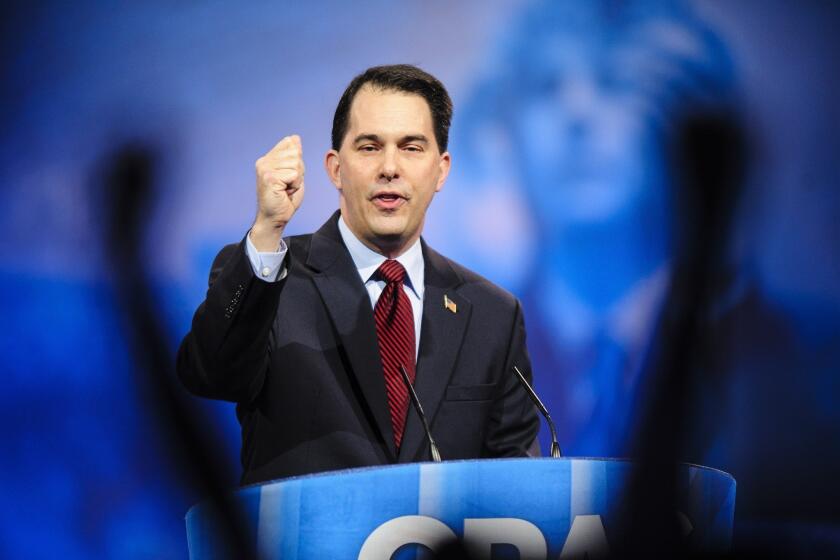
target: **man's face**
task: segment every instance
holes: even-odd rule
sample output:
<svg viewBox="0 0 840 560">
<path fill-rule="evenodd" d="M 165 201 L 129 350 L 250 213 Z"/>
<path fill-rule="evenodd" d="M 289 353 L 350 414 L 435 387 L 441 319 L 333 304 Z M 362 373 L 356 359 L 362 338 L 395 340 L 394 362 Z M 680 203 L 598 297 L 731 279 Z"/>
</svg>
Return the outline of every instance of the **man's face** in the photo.
<svg viewBox="0 0 840 560">
<path fill-rule="evenodd" d="M 351 106 L 347 131 L 339 151 L 331 150 L 327 153 L 325 163 L 328 174 L 340 193 L 340 208 L 345 221 L 353 233 L 370 248 L 390 257 L 397 256 L 414 243 L 421 233 L 426 211 L 435 193 L 442 188 L 450 167 L 449 153 L 440 153 L 434 134 L 431 112 L 427 103 L 421 96 L 403 92 L 375 89 L 366 85 L 359 90 Z"/>
</svg>

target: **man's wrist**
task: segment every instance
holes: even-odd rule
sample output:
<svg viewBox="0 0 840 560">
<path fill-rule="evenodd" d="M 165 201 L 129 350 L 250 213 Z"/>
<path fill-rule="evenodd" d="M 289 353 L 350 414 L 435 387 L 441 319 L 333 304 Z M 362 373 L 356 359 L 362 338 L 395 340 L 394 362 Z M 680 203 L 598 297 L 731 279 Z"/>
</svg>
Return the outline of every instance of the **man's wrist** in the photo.
<svg viewBox="0 0 840 560">
<path fill-rule="evenodd" d="M 248 235 L 255 248 L 260 252 L 277 252 L 279 247 L 282 236 L 284 230 L 284 226 L 278 226 L 257 221 L 252 227 Z"/>
</svg>

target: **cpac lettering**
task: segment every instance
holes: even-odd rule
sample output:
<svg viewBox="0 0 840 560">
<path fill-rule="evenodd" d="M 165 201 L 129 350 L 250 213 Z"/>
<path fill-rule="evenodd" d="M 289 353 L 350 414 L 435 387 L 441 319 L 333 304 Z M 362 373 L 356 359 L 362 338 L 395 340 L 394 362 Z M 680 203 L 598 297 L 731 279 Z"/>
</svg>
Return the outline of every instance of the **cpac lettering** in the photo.
<svg viewBox="0 0 840 560">
<path fill-rule="evenodd" d="M 521 558 L 547 559 L 547 544 L 541 531 L 533 524 L 525 520 L 516 518 L 468 518 L 464 520 L 463 543 L 474 558 L 490 560 L 493 544 L 507 544 L 517 548 Z M 427 516 L 402 516 L 383 523 L 372 532 L 365 541 L 358 556 L 359 560 L 377 560 L 390 557 L 400 548 L 409 544 L 418 544 L 438 553 L 443 546 L 457 539 L 455 533 L 441 521 Z M 602 520 L 599 515 L 578 515 L 574 519 L 558 560 L 588 559 L 595 560 L 608 557 L 610 552 Z M 676 512 L 684 537 L 692 532 L 693 527 L 687 516 L 681 512 Z"/>
<path fill-rule="evenodd" d="M 463 543 L 474 558 L 490 560 L 493 544 L 508 544 L 517 548 L 521 558 L 542 559 L 547 558 L 547 545 L 544 535 L 535 525 L 525 520 L 516 518 L 469 518 L 464 520 Z M 438 553 L 444 545 L 457 539 L 455 533 L 441 521 L 428 516 L 404 516 L 387 521 L 375 529 L 364 542 L 358 556 L 359 560 L 379 560 L 390 557 L 400 548 L 408 544 L 418 544 Z M 588 558 L 592 560 L 609 557 L 609 549 L 600 515 L 579 515 L 574 519 L 559 558 L 565 560 Z"/>
</svg>

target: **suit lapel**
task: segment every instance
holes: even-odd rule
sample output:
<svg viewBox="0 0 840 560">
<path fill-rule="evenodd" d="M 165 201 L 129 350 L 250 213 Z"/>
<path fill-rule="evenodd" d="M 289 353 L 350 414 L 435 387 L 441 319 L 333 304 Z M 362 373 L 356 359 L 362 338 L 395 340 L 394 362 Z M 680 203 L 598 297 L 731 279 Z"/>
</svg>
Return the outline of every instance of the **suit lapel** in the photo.
<svg viewBox="0 0 840 560">
<path fill-rule="evenodd" d="M 455 291 L 462 281 L 446 260 L 423 242 L 423 250 L 425 265 L 425 288 L 419 353 L 414 386 L 430 425 L 432 425 L 453 371 L 471 313 L 471 303 Z M 417 414 L 410 405 L 402 444 L 398 457 L 400 463 L 421 459 L 429 459 L 423 426 Z M 425 450 L 422 457 L 417 457 L 421 449 Z M 447 301 L 454 305 L 454 313 L 452 305 L 446 306 Z"/>
<path fill-rule="evenodd" d="M 369 297 L 337 228 L 338 211 L 330 220 L 313 235 L 307 265 L 316 271 L 313 279 L 335 327 L 345 355 L 350 364 L 350 369 L 366 401 L 375 423 L 392 457 L 396 457 L 394 440 L 384 381 L 384 375 L 378 350 L 373 313 Z"/>
</svg>

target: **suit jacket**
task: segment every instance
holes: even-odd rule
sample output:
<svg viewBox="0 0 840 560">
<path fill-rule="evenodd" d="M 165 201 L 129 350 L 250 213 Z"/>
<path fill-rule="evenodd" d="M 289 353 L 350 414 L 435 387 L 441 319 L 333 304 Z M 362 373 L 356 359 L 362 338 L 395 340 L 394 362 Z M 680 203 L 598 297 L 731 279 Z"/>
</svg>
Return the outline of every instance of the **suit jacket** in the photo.
<svg viewBox="0 0 840 560">
<path fill-rule="evenodd" d="M 314 234 L 287 238 L 286 277 L 271 284 L 255 278 L 243 241 L 223 248 L 212 265 L 209 289 L 178 352 L 177 370 L 182 383 L 196 395 L 235 402 L 242 431 L 242 484 L 335 469 L 429 460 L 429 448 L 416 411 L 409 410 L 402 446 L 395 448 L 370 298 L 338 231 L 338 212 Z M 425 292 L 415 387 L 443 459 L 524 456 L 534 443 L 539 424 L 535 409 L 511 371 L 513 364 L 531 375 L 521 306 L 513 296 L 483 278 L 438 254 L 421 241 L 425 265 Z M 444 306 L 444 295 L 457 306 L 454 312 Z"/>
</svg>

